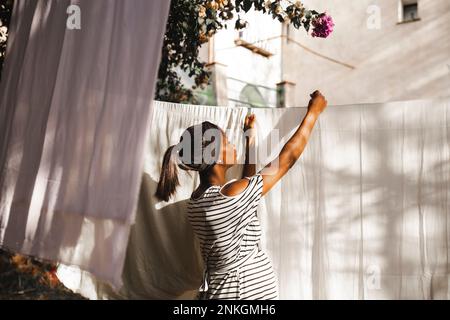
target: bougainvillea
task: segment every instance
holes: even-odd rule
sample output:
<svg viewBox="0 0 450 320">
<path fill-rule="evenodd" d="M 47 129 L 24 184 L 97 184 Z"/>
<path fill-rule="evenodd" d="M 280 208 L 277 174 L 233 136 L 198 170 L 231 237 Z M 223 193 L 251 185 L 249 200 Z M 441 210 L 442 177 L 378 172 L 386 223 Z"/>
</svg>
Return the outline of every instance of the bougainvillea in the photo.
<svg viewBox="0 0 450 320">
<path fill-rule="evenodd" d="M 334 23 L 332 17 L 324 13 L 313 19 L 312 23 L 313 27 L 312 36 L 315 37 L 327 38 L 332 32 L 333 31 Z"/>
</svg>

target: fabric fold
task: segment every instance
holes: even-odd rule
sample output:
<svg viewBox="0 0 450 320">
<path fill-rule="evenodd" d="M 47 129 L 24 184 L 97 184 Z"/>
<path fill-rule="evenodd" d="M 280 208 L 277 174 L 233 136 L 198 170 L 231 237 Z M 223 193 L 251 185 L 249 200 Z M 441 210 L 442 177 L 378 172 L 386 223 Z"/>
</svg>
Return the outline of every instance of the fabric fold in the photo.
<svg viewBox="0 0 450 320">
<path fill-rule="evenodd" d="M 144 156 L 143 149 L 150 125 L 151 109 L 170 1 L 73 0 L 45 1 L 16 0 L 14 4 L 7 51 L 0 89 L 0 244 L 22 253 L 79 266 L 94 273 L 99 278 L 119 286 L 130 226 L 134 221 Z M 79 28 L 68 28 L 70 19 L 80 19 Z"/>
</svg>

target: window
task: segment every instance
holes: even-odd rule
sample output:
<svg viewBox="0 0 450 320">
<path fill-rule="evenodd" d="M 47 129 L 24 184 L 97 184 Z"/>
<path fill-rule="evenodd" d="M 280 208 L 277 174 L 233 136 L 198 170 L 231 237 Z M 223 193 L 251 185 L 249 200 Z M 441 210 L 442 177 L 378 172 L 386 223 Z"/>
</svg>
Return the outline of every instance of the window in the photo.
<svg viewBox="0 0 450 320">
<path fill-rule="evenodd" d="M 401 12 L 400 17 L 400 22 L 404 23 L 406 22 L 410 22 L 420 20 L 418 13 L 418 1 L 416 0 L 401 0 L 400 7 Z"/>
<path fill-rule="evenodd" d="M 255 85 L 247 84 L 242 90 L 239 97 L 239 100 L 253 106 L 254 107 L 263 107 L 267 106 L 267 104 L 264 98 L 258 89 Z"/>
<path fill-rule="evenodd" d="M 418 6 L 416 2 L 415 4 L 405 5 L 404 4 L 403 11 L 403 21 L 410 21 L 417 20 L 418 18 Z"/>
</svg>

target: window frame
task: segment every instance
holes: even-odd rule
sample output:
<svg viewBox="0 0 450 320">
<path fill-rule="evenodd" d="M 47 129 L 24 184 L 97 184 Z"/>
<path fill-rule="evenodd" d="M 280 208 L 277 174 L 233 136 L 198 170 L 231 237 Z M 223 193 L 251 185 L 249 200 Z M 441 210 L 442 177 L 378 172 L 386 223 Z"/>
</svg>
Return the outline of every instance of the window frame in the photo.
<svg viewBox="0 0 450 320">
<path fill-rule="evenodd" d="M 421 20 L 419 13 L 419 2 L 418 0 L 412 1 L 399 0 L 398 3 L 398 20 L 397 24 L 404 24 L 409 23 L 416 22 Z M 405 19 L 405 14 L 404 10 L 406 6 L 412 6 L 415 5 L 417 9 L 417 17 L 412 19 Z"/>
</svg>

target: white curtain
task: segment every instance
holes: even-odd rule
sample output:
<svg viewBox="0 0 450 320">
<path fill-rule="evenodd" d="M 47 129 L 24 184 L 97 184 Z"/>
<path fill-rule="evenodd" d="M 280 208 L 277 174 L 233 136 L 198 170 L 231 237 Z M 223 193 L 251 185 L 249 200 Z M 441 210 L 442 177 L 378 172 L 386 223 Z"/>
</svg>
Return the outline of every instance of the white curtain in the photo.
<svg viewBox="0 0 450 320">
<path fill-rule="evenodd" d="M 144 143 L 148 132 L 151 108 L 162 43 L 170 2 L 165 0 L 94 0 L 44 0 L 38 1 L 15 0 L 0 93 L 0 244 L 19 252 L 78 266 L 95 274 L 98 278 L 119 286 L 130 226 L 133 221 L 142 171 Z"/>
<path fill-rule="evenodd" d="M 450 299 L 449 261 L 450 221 L 450 99 L 444 99 L 364 105 L 329 106 L 321 116 L 301 157 L 279 184 L 263 198 L 258 210 L 263 230 L 263 246 L 272 260 L 279 281 L 280 299 Z M 243 160 L 242 125 L 247 109 L 211 106 L 197 106 L 156 102 L 146 152 L 145 166 L 136 220 L 131 232 L 121 290 L 114 292 L 85 273 L 61 266 L 59 273 L 64 282 L 72 288 L 92 298 L 191 298 L 201 283 L 202 264 L 196 240 L 185 216 L 185 202 L 198 182 L 197 175 L 180 171 L 181 186 L 171 203 L 159 203 L 153 197 L 164 151 L 168 146 L 177 142 L 183 129 L 205 120 L 216 123 L 228 132 L 230 141 L 237 143 L 238 159 Z M 300 123 L 307 108 L 251 109 L 256 114 L 258 135 L 258 154 L 267 148 L 271 153 L 258 160 L 259 169 L 275 156 Z M 229 172 L 229 178 L 238 177 L 242 168 L 238 166 Z M 281 141 L 269 139 L 277 131 Z"/>
</svg>

